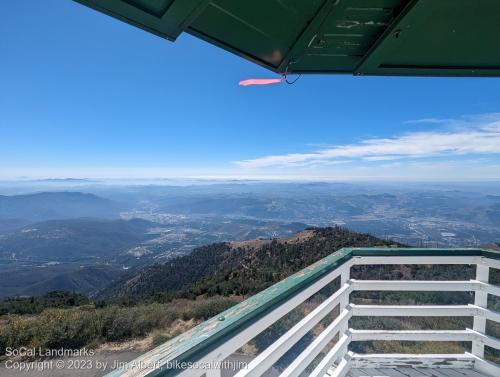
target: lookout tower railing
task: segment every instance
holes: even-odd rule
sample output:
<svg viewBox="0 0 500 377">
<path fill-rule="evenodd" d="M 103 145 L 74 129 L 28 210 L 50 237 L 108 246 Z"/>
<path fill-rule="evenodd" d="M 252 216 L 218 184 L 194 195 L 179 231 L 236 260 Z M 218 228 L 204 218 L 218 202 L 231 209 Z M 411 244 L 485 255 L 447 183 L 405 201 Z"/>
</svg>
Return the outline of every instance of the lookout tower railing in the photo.
<svg viewBox="0 0 500 377">
<path fill-rule="evenodd" d="M 237 373 L 237 377 L 261 376 L 270 368 L 305 335 L 337 308 L 339 313 L 298 355 L 281 373 L 281 377 L 305 375 L 316 377 L 330 376 L 341 377 L 348 375 L 351 368 L 386 368 L 407 367 L 446 368 L 470 368 L 493 377 L 500 376 L 500 366 L 484 359 L 484 346 L 500 350 L 500 339 L 486 334 L 486 320 L 500 323 L 500 313 L 488 308 L 488 295 L 500 296 L 500 287 L 489 283 L 490 268 L 500 269 L 500 252 L 478 249 L 353 248 L 338 251 L 291 276 L 130 362 L 125 368 L 112 372 L 108 376 L 201 376 L 214 377 L 222 375 L 219 367 L 223 361 L 278 320 L 339 277 L 340 287 L 253 359 Z M 476 266 L 475 280 L 450 281 L 382 280 L 355 280 L 350 277 L 351 267 L 357 265 L 472 265 Z M 350 294 L 357 291 L 474 292 L 474 303 L 466 305 L 358 305 L 350 302 Z M 436 317 L 473 317 L 473 327 L 459 330 L 364 330 L 349 328 L 349 319 L 359 316 Z M 369 340 L 428 341 L 456 341 L 473 343 L 470 352 L 455 354 L 357 354 L 348 349 L 351 342 Z"/>
</svg>

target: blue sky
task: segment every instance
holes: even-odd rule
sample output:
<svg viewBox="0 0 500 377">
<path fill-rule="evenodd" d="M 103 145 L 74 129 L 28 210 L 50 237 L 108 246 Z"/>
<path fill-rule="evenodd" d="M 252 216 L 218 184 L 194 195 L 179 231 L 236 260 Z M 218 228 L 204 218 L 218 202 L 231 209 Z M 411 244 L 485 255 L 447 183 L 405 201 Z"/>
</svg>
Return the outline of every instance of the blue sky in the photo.
<svg viewBox="0 0 500 377">
<path fill-rule="evenodd" d="M 71 1 L 50 0 L 42 1 L 7 1 L 2 7 L 3 18 L 0 24 L 0 178 L 31 177 L 89 177 L 130 178 L 183 177 L 258 178 L 367 180 L 374 179 L 417 180 L 459 180 L 500 179 L 500 79 L 355 77 L 340 75 L 303 76 L 296 84 L 241 88 L 237 84 L 241 79 L 276 76 L 266 70 L 186 34 L 172 43 L 101 14 Z"/>
</svg>

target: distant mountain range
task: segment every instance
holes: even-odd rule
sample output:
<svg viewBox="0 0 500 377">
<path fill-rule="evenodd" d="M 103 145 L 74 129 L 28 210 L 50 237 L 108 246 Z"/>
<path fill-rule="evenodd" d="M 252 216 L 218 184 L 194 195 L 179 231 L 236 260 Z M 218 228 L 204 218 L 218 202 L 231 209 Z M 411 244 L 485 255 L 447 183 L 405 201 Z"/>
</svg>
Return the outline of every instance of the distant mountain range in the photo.
<svg viewBox="0 0 500 377">
<path fill-rule="evenodd" d="M 157 236 L 147 231 L 157 224 L 141 219 L 125 220 L 81 219 L 52 220 L 31 224 L 6 235 L 0 236 L 0 297 L 27 295 L 37 295 L 56 290 L 84 293 L 91 295 L 104 288 L 125 272 L 124 264 L 132 265 L 137 258 L 128 251 Z"/>
<path fill-rule="evenodd" d="M 42 267 L 36 266 L 24 266 L 10 269 L 0 270 L 0 298 L 26 296 L 39 296 L 54 291 L 61 291 L 82 293 L 89 296 L 93 296 L 114 282 L 126 272 L 122 268 L 112 265 L 104 265 L 82 266 L 71 264 L 62 264 L 51 266 Z"/>
<path fill-rule="evenodd" d="M 8 196 L 0 196 L 0 232 L 3 223 L 4 230 L 9 222 L 24 224 L 31 222 L 58 219 L 67 219 L 85 217 L 108 218 L 114 218 L 118 217 L 121 207 L 118 203 L 92 194 L 77 192 L 44 192 L 31 194 Z"/>
<path fill-rule="evenodd" d="M 81 219 L 52 220 L 31 224 L 0 238 L 0 258 L 22 261 L 47 262 L 53 261 L 62 262 L 88 261 L 90 259 L 106 261 L 147 240 L 154 238 L 154 234 L 147 234 L 148 229 L 158 225 L 142 219 L 124 220 L 112 220 L 79 218 Z"/>
<path fill-rule="evenodd" d="M 295 193 L 266 192 L 262 194 L 249 192 L 182 195 L 157 199 L 159 212 L 190 215 L 222 215 L 245 216 L 263 219 L 291 219 L 310 223 L 318 219 L 340 218 L 346 221 L 355 221 L 375 216 L 390 217 L 395 214 L 400 214 L 402 218 L 417 217 L 468 221 L 483 225 L 498 226 L 500 218 L 500 195 L 481 195 L 458 191 L 426 192 L 428 191 L 385 193 L 333 193 L 327 190 L 321 191 L 312 191 L 311 186 L 305 186 L 303 192 Z"/>
</svg>

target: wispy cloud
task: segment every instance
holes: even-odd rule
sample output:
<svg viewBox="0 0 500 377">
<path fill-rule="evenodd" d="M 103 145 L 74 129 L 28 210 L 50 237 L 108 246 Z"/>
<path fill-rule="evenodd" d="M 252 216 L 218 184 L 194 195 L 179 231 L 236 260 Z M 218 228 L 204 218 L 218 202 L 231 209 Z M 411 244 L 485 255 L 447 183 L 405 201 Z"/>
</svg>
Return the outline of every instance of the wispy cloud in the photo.
<svg viewBox="0 0 500 377">
<path fill-rule="evenodd" d="M 409 120 L 402 123 L 407 124 L 447 124 L 452 123 L 457 121 L 456 119 L 450 118 L 423 118 L 421 119 Z"/>
<path fill-rule="evenodd" d="M 339 161 L 358 159 L 368 161 L 388 161 L 409 158 L 418 158 L 444 156 L 452 156 L 474 154 L 500 154 L 500 114 L 487 114 L 479 116 L 463 118 L 458 120 L 454 119 L 431 119 L 436 124 L 443 123 L 444 128 L 432 131 L 414 132 L 387 138 L 370 138 L 354 144 L 339 145 L 324 149 L 313 151 L 309 153 L 293 153 L 281 155 L 271 155 L 253 159 L 237 161 L 238 165 L 247 168 L 261 168 L 273 166 L 303 166 L 311 164 L 332 163 Z"/>
</svg>

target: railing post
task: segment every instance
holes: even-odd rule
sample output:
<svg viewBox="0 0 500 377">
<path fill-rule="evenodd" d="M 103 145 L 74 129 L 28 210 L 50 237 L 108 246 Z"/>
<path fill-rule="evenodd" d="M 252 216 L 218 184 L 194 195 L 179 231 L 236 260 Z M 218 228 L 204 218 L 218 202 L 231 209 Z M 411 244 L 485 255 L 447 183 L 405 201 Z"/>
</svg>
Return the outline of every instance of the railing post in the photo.
<svg viewBox="0 0 500 377">
<path fill-rule="evenodd" d="M 489 279 L 489 266 L 478 263 L 476 269 L 476 280 L 486 283 L 488 283 Z M 474 304 L 481 307 L 487 308 L 488 297 L 488 293 L 484 291 L 480 291 L 476 290 L 475 293 Z M 473 329 L 481 333 L 485 333 L 486 327 L 486 318 L 479 316 L 474 316 L 473 323 Z M 484 343 L 478 340 L 472 341 L 472 354 L 480 358 L 484 358 Z"/>
<path fill-rule="evenodd" d="M 348 267 L 344 269 L 340 276 L 340 287 L 343 287 L 349 281 L 350 277 L 350 264 Z M 350 294 L 344 294 L 339 303 L 339 315 L 349 305 L 350 301 Z M 339 327 L 339 339 L 345 334 L 347 334 L 349 326 L 348 325 L 348 319 Z M 348 343 L 338 357 L 337 362 L 340 362 L 348 352 Z"/>
</svg>

